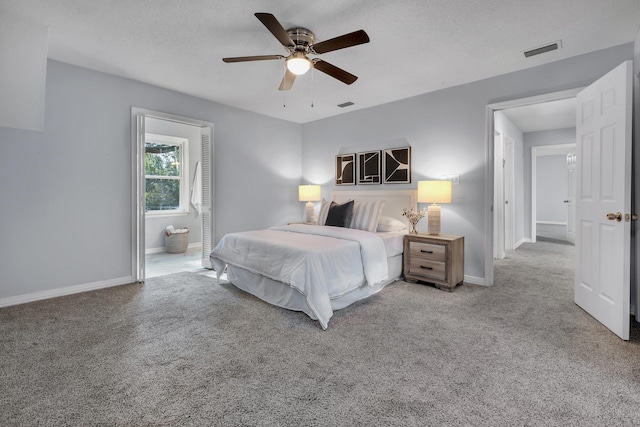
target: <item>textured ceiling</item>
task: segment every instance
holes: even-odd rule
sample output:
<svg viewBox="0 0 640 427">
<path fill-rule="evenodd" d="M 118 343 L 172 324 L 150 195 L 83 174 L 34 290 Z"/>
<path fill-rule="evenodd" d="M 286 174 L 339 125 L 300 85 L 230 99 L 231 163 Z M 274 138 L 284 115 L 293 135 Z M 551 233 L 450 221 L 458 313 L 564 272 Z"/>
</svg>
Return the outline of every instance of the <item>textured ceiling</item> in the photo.
<svg viewBox="0 0 640 427">
<path fill-rule="evenodd" d="M 633 41 L 640 25 L 640 1 L 636 0 L 427 0 L 328 0 L 309 2 L 286 0 L 243 1 L 238 0 L 0 0 L 0 13 L 10 13 L 49 27 L 49 58 L 144 82 L 259 113 L 299 123 L 311 121 L 517 70 Z M 224 64 L 221 57 L 285 53 L 283 47 L 254 16 L 255 11 L 273 13 L 285 28 L 300 26 L 310 28 L 320 41 L 363 28 L 370 35 L 371 43 L 321 55 L 323 59 L 358 76 L 358 81 L 348 86 L 320 72 L 309 73 L 298 78 L 292 90 L 285 93 L 277 91 L 283 72 L 283 61 Z M 522 52 L 558 40 L 562 41 L 562 49 L 527 59 Z M 356 104 L 343 110 L 336 105 L 347 101 Z"/>
<path fill-rule="evenodd" d="M 523 133 L 574 127 L 576 126 L 576 98 L 565 99 L 511 108 L 502 111 Z"/>
</svg>

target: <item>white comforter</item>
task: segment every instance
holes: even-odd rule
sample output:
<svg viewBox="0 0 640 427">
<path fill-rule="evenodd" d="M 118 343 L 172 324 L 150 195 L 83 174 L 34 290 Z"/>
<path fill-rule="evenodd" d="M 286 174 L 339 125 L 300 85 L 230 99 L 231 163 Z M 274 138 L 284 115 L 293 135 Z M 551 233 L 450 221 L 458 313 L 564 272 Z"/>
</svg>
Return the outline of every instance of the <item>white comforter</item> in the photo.
<svg viewBox="0 0 640 427">
<path fill-rule="evenodd" d="M 328 322 L 333 313 L 330 300 L 359 287 L 365 283 L 372 286 L 388 278 L 385 246 L 383 240 L 373 233 L 360 230 L 336 227 L 301 225 L 290 225 L 270 228 L 270 229 L 227 234 L 211 252 L 210 259 L 219 276 L 227 263 L 287 284 L 303 294 L 309 307 L 324 329 L 328 327 Z"/>
</svg>

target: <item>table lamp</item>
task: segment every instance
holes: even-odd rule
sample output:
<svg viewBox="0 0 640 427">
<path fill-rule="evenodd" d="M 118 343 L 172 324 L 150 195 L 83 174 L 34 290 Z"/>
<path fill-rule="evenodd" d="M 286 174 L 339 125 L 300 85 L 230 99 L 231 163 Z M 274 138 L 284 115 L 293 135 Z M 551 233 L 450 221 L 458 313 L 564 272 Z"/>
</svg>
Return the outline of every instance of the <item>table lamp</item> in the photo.
<svg viewBox="0 0 640 427">
<path fill-rule="evenodd" d="M 441 226 L 441 207 L 437 204 L 446 203 L 451 203 L 452 184 L 451 181 L 418 181 L 418 192 L 417 203 L 431 203 L 428 207 L 428 234 L 435 235 L 440 234 Z"/>
<path fill-rule="evenodd" d="M 306 201 L 306 222 L 308 223 L 312 222 L 312 218 L 314 214 L 314 204 L 313 202 L 321 200 L 321 185 L 299 185 L 299 201 Z"/>
</svg>

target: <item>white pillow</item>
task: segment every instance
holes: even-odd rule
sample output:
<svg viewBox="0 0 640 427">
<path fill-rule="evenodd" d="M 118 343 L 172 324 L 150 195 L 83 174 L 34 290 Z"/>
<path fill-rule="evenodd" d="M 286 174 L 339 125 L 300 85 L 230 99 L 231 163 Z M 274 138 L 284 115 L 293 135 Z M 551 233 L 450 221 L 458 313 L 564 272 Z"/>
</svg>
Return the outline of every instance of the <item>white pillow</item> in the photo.
<svg viewBox="0 0 640 427">
<path fill-rule="evenodd" d="M 391 217 L 380 216 L 378 223 L 377 230 L 378 232 L 382 232 L 401 231 L 407 229 L 407 226 L 401 221 Z"/>
<path fill-rule="evenodd" d="M 350 228 L 363 230 L 372 232 L 376 231 L 378 223 L 385 201 L 383 200 L 376 201 L 362 202 L 356 200 L 354 204 L 352 221 L 351 222 Z"/>
<path fill-rule="evenodd" d="M 331 203 L 325 200 L 326 199 L 322 199 L 321 205 L 318 216 L 317 220 L 317 224 L 320 225 L 324 226 L 325 225 Z"/>
</svg>

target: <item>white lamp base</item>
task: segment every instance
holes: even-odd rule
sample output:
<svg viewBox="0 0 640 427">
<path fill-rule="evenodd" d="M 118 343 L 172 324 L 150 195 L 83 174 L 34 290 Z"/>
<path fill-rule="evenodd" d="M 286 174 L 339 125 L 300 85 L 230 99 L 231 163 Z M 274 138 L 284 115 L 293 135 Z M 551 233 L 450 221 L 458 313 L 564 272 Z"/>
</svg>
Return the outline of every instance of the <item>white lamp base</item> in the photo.
<svg viewBox="0 0 640 427">
<path fill-rule="evenodd" d="M 436 204 L 432 204 L 428 206 L 428 234 L 433 235 L 439 235 L 441 228 L 441 207 Z"/>
<path fill-rule="evenodd" d="M 312 218 L 314 215 L 314 210 L 315 206 L 313 202 L 310 201 L 306 203 L 306 221 L 307 223 L 311 223 L 312 222 Z"/>
</svg>

